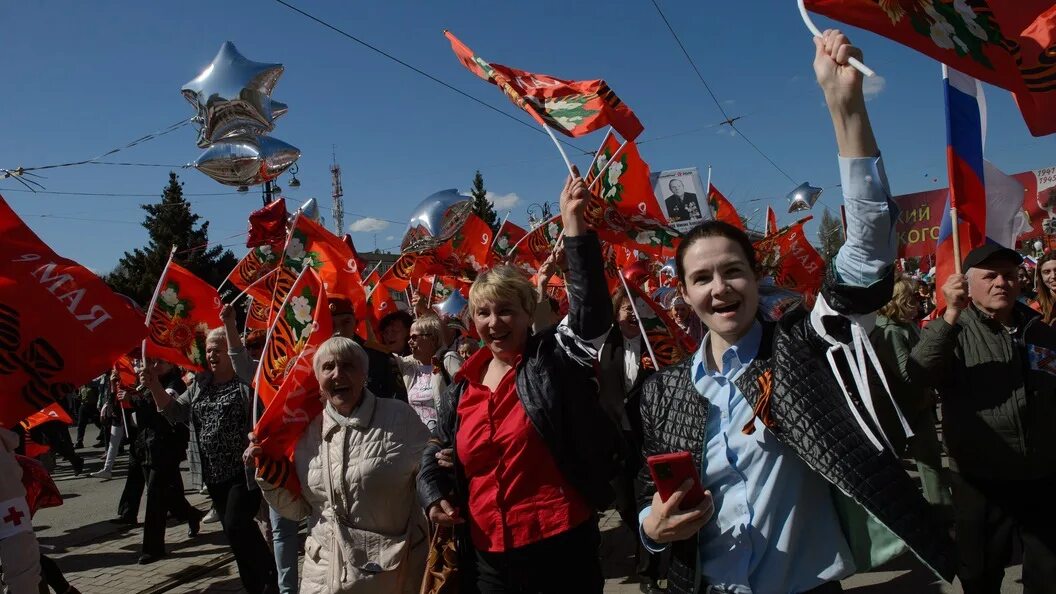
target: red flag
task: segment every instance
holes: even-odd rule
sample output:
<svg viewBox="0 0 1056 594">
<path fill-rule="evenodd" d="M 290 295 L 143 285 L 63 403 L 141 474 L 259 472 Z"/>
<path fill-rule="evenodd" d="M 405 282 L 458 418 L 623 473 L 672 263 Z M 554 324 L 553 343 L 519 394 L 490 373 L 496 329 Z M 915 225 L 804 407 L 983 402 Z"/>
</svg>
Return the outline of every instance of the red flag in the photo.
<svg viewBox="0 0 1056 594">
<path fill-rule="evenodd" d="M 1039 136 L 1056 132 L 1056 118 L 1051 116 L 1056 110 L 1056 62 L 1053 58 L 1056 41 L 1056 9 L 1051 0 L 976 0 L 972 2 L 939 0 L 899 1 L 855 0 L 806 0 L 806 6 L 812 11 L 884 36 L 910 47 L 971 76 L 1012 91 L 1032 135 Z"/>
<path fill-rule="evenodd" d="M 264 245 L 281 245 L 286 237 L 287 212 L 284 199 L 280 198 L 269 203 L 262 208 L 250 214 L 249 219 L 249 230 L 246 247 L 251 248 Z"/>
<path fill-rule="evenodd" d="M 389 289 L 383 285 L 378 285 L 370 295 L 368 300 L 371 304 L 373 319 L 380 320 L 385 316 L 398 310 L 398 306 L 393 298 Z"/>
<path fill-rule="evenodd" d="M 460 229 L 449 239 L 436 249 L 435 257 L 444 267 L 447 272 L 457 274 L 471 280 L 479 273 L 493 265 L 491 247 L 493 240 L 493 234 L 489 225 L 482 219 L 471 212 Z"/>
<path fill-rule="evenodd" d="M 274 390 L 265 411 L 253 429 L 260 440 L 265 459 L 286 461 L 287 467 L 292 462 L 294 449 L 300 437 L 313 418 L 321 412 L 323 406 L 313 368 L 314 356 L 320 345 L 332 335 L 332 326 L 326 292 L 318 276 L 309 269 L 303 275 L 292 293 L 299 301 L 287 304 L 284 326 L 277 323 L 265 352 L 265 356 L 258 371 L 258 389 L 265 385 Z M 295 472 L 288 472 L 281 483 L 294 494 L 300 494 L 300 485 Z M 284 355 L 274 345 L 285 344 L 289 347 L 291 341 L 296 341 L 291 348 L 284 349 Z M 300 336 L 291 335 L 298 328 L 302 331 Z M 265 374 L 271 374 L 272 380 L 265 379 Z M 274 334 L 275 330 L 290 334 Z M 306 316 L 305 305 L 310 308 Z M 285 360 L 273 356 L 286 356 Z M 278 384 L 268 383 L 277 380 Z"/>
<path fill-rule="evenodd" d="M 27 435 L 26 456 L 16 454 L 15 458 L 22 470 L 22 483 L 26 492 L 26 501 L 30 509 L 31 518 L 38 509 L 60 506 L 63 504 L 62 495 L 44 465 L 33 456 L 30 456 L 30 439 Z M 50 448 L 44 446 L 45 452 Z"/>
<path fill-rule="evenodd" d="M 596 199 L 591 201 L 586 214 L 587 220 L 604 241 L 624 245 L 645 251 L 657 257 L 673 256 L 679 234 L 668 226 L 662 210 L 656 199 L 650 180 L 649 167 L 639 155 L 636 145 L 630 141 L 620 144 L 610 132 L 606 136 L 588 173 L 588 183 L 595 192 Z"/>
<path fill-rule="evenodd" d="M 652 361 L 653 368 L 657 369 L 678 363 L 691 356 L 697 349 L 697 343 L 677 325 L 664 308 L 637 287 L 627 283 L 621 283 L 630 293 L 634 308 L 656 360 Z M 644 357 L 649 352 L 643 352 Z"/>
<path fill-rule="evenodd" d="M 744 231 L 745 229 L 743 222 L 735 208 L 723 194 L 713 185 L 709 185 L 708 198 L 707 200 L 715 220 L 723 221 Z"/>
<path fill-rule="evenodd" d="M 511 250 L 512 262 L 522 267 L 530 276 L 536 274 L 540 265 L 548 258 L 563 230 L 563 223 L 560 215 L 556 215 L 547 221 L 539 224 L 524 236 Z"/>
<path fill-rule="evenodd" d="M 804 221 L 800 221 L 769 237 L 755 244 L 757 255 L 765 274 L 773 277 L 776 285 L 805 295 L 808 305 L 813 303 L 813 299 L 821 288 L 825 270 L 824 260 L 807 239 L 803 230 Z"/>
<path fill-rule="evenodd" d="M 44 408 L 110 367 L 112 361 L 141 341 L 146 332 L 142 314 L 136 312 L 125 298 L 115 293 L 91 271 L 73 261 L 58 256 L 25 225 L 4 200 L 0 198 L 0 306 L 0 414 L 0 426 L 12 426 L 26 416 Z"/>
<path fill-rule="evenodd" d="M 602 244 L 602 252 L 604 271 L 608 288 L 610 293 L 614 294 L 617 289 L 622 286 L 621 274 L 621 270 L 630 266 L 638 261 L 637 253 L 620 245 L 607 242 Z"/>
<path fill-rule="evenodd" d="M 69 425 L 73 425 L 74 421 L 62 406 L 56 402 L 33 414 L 28 416 L 20 422 L 27 432 L 28 431 L 47 422 L 60 422 Z"/>
<path fill-rule="evenodd" d="M 546 125 L 571 137 L 581 136 L 610 124 L 624 139 L 633 140 L 642 132 L 643 127 L 631 109 L 619 99 L 603 80 L 572 81 L 554 78 L 547 75 L 532 73 L 488 62 L 476 55 L 450 32 L 444 31 L 453 51 L 464 66 L 479 77 L 498 86 L 514 104 L 525 110 L 541 125 Z"/>
<path fill-rule="evenodd" d="M 405 291 L 410 285 L 410 279 L 415 270 L 418 255 L 413 253 L 406 253 L 401 255 L 393 265 L 380 276 L 379 283 L 394 291 L 401 292 Z"/>
<path fill-rule="evenodd" d="M 274 268 L 242 290 L 251 298 L 247 307 L 246 329 L 251 330 L 267 330 L 272 312 L 272 300 L 276 292 L 276 286 L 280 278 L 288 285 L 293 283 L 289 271 Z M 289 289 L 284 289 L 283 294 Z"/>
<path fill-rule="evenodd" d="M 765 232 L 765 236 L 770 236 L 777 233 L 779 229 L 775 212 L 771 206 L 767 206 L 767 214 Z"/>
<path fill-rule="evenodd" d="M 135 390 L 139 384 L 139 378 L 133 361 L 133 357 L 139 358 L 141 356 L 138 347 L 133 354 L 125 354 L 118 358 L 113 364 L 113 368 L 117 373 L 117 386 L 127 391 Z"/>
<path fill-rule="evenodd" d="M 264 244 L 253 248 L 241 259 L 228 276 L 225 282 L 229 282 L 240 290 L 245 290 L 252 284 L 274 269 L 278 264 L 283 244 L 276 245 Z"/>
<path fill-rule="evenodd" d="M 627 216 L 643 216 L 659 222 L 666 222 L 663 211 L 657 201 L 650 179 L 650 168 L 641 157 L 634 141 L 628 141 L 621 144 L 610 132 L 604 140 L 586 181 L 598 196 Z M 596 177 L 600 172 L 601 178 Z"/>
<path fill-rule="evenodd" d="M 320 278 L 313 269 L 305 269 L 288 293 L 288 297 L 281 305 L 273 325 L 270 329 L 258 370 L 256 382 L 257 392 L 265 406 L 269 406 L 290 374 L 300 373 L 299 361 L 304 353 L 309 353 L 307 372 L 311 376 L 310 354 L 332 334 L 332 327 L 326 293 Z"/>
<path fill-rule="evenodd" d="M 171 262 L 160 277 L 153 307 L 150 311 L 149 330 L 144 358 L 158 358 L 178 366 L 201 371 L 205 369 L 205 339 L 210 329 L 220 324 L 219 312 L 222 304 L 216 289 L 179 265 Z"/>
<path fill-rule="evenodd" d="M 566 284 L 560 277 L 554 276 L 549 280 L 545 289 L 548 296 L 557 302 L 557 310 L 552 312 L 562 319 L 567 315 L 569 308 L 569 302 Z"/>
<path fill-rule="evenodd" d="M 349 267 L 354 269 L 354 272 L 362 275 L 369 265 L 367 261 L 360 256 L 354 245 L 353 239 L 349 234 L 345 234 L 342 239 L 351 251 L 352 255 L 352 260 L 349 264 Z"/>
<path fill-rule="evenodd" d="M 506 220 L 499 229 L 496 234 L 492 249 L 496 257 L 502 260 L 507 260 L 511 255 L 512 250 L 528 232 L 519 226 Z"/>
<path fill-rule="evenodd" d="M 328 294 L 344 296 L 350 300 L 358 319 L 364 319 L 368 312 L 365 292 L 360 274 L 361 269 L 351 248 L 340 238 L 306 216 L 298 216 L 284 250 L 284 264 L 277 280 L 277 289 L 272 299 L 273 313 L 286 297 L 284 281 L 292 281 L 307 264 L 320 276 Z"/>
</svg>

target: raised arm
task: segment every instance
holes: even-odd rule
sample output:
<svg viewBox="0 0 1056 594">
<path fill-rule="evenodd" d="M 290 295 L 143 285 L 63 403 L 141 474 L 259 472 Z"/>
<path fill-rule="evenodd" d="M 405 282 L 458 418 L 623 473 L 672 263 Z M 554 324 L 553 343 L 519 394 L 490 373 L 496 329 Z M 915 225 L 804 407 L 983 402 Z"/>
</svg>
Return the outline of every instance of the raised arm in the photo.
<svg viewBox="0 0 1056 594">
<path fill-rule="evenodd" d="M 946 299 L 947 307 L 943 316 L 932 321 L 921 333 L 921 339 L 913 349 L 908 362 L 908 374 L 911 381 L 938 388 L 949 378 L 961 328 L 957 323 L 961 311 L 968 306 L 969 298 L 966 283 L 963 275 L 952 274 L 948 277 L 942 289 Z"/>
<path fill-rule="evenodd" d="M 153 399 L 158 411 L 171 422 L 181 422 L 186 423 L 190 421 L 190 386 L 182 395 L 174 396 L 167 391 L 160 382 L 157 361 L 148 361 L 140 371 L 140 383 L 147 388 Z"/>
<path fill-rule="evenodd" d="M 890 272 L 898 249 L 894 228 L 898 211 L 891 201 L 886 175 L 865 105 L 862 75 L 847 63 L 850 57 L 861 58 L 862 54 L 840 31 L 828 30 L 819 38 L 813 39 L 816 46 L 814 69 L 830 112 L 839 154 L 839 163 L 846 216 L 846 240 L 834 260 L 835 284 L 846 287 L 869 287 L 886 278 Z M 870 306 L 875 302 L 885 303 L 890 294 L 867 300 Z M 860 294 L 856 300 L 862 301 Z"/>
<path fill-rule="evenodd" d="M 591 195 L 577 170 L 574 177 L 569 176 L 561 195 L 561 211 L 564 228 L 564 247 L 567 263 L 566 287 L 569 300 L 569 312 L 567 320 L 563 322 L 578 338 L 589 341 L 605 337 L 614 323 L 604 273 L 600 243 L 596 234 L 590 230 L 585 220 L 584 214 Z"/>
<path fill-rule="evenodd" d="M 221 310 L 220 315 L 225 332 L 229 355 L 232 361 L 232 365 L 237 376 L 245 383 L 252 383 L 255 378 L 256 366 L 242 342 L 238 331 L 234 308 L 229 304 L 224 304 Z"/>
</svg>

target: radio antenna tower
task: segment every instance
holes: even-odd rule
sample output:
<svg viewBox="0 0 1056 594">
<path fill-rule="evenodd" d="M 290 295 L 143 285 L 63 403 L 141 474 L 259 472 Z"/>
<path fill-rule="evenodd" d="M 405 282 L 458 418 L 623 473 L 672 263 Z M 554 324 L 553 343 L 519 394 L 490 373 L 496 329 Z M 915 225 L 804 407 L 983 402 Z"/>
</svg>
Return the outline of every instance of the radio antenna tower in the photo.
<svg viewBox="0 0 1056 594">
<path fill-rule="evenodd" d="M 341 170 L 336 161 L 336 145 L 332 153 L 332 164 L 330 168 L 332 179 L 332 191 L 333 217 L 336 228 L 335 233 L 339 236 L 343 236 L 346 232 L 344 228 L 343 193 L 341 179 Z"/>
</svg>

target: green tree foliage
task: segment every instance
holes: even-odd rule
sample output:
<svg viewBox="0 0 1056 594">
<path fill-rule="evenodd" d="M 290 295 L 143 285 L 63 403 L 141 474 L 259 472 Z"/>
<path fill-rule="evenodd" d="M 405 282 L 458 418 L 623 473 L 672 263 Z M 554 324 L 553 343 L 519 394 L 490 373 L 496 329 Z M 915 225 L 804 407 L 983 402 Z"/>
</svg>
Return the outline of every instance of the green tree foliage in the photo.
<svg viewBox="0 0 1056 594">
<path fill-rule="evenodd" d="M 820 249 L 820 253 L 827 263 L 834 257 L 844 242 L 844 237 L 841 219 L 831 215 L 827 208 L 823 213 L 819 228 L 818 235 Z"/>
<path fill-rule="evenodd" d="M 484 186 L 484 181 L 481 172 L 477 170 L 473 180 L 471 194 L 473 198 L 472 203 L 472 212 L 482 219 L 491 227 L 493 231 L 497 231 L 497 216 L 493 204 L 486 197 L 487 192 Z"/>
<path fill-rule="evenodd" d="M 198 224 L 200 216 L 191 212 L 190 204 L 183 198 L 183 185 L 174 172 L 170 172 L 168 185 L 164 189 L 160 203 L 140 205 L 147 213 L 143 226 L 149 231 L 149 244 L 145 247 L 125 252 L 115 269 L 103 279 L 115 290 L 130 297 L 145 307 L 149 304 L 159 277 L 169 255 L 171 247 L 176 245 L 177 253 L 173 260 L 214 286 L 218 286 L 237 263 L 237 258 L 222 246 L 208 247 L 208 221 Z"/>
</svg>

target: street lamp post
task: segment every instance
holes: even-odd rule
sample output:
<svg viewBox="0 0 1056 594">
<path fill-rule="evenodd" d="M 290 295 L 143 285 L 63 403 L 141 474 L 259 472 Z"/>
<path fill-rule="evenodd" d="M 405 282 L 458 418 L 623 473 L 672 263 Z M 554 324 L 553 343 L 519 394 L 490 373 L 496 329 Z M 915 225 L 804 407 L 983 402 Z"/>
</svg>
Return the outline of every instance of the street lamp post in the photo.
<svg viewBox="0 0 1056 594">
<path fill-rule="evenodd" d="M 557 202 L 543 202 L 541 203 L 532 203 L 527 208 L 529 224 L 533 229 L 553 217 L 551 205 L 558 206 Z"/>
</svg>

